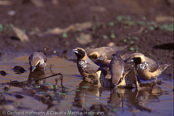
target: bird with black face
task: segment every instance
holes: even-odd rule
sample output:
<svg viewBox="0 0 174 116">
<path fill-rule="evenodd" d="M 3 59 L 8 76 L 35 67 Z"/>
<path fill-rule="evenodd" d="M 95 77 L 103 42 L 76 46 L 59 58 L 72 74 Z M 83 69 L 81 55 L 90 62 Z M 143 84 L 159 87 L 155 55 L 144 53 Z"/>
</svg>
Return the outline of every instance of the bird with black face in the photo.
<svg viewBox="0 0 174 116">
<path fill-rule="evenodd" d="M 103 47 L 95 48 L 87 50 L 87 54 L 89 57 L 91 59 L 98 63 L 104 64 L 105 65 L 109 65 L 112 58 L 112 55 L 118 52 L 118 51 L 122 51 L 128 47 L 129 46 L 113 46 L 115 47 L 111 46 L 113 47 Z"/>
<path fill-rule="evenodd" d="M 77 58 L 77 66 L 80 73 L 83 77 L 85 81 L 91 82 L 98 86 L 99 87 L 106 87 L 111 88 L 109 87 L 114 87 L 114 85 L 121 86 L 126 86 L 131 85 L 136 82 L 136 74 L 133 72 L 132 74 L 132 70 L 128 69 L 129 70 L 125 69 L 125 66 L 124 61 L 120 56 L 120 52 L 114 54 L 112 60 L 110 64 L 110 71 L 108 67 L 101 67 L 97 66 L 94 62 L 91 61 L 87 55 L 85 50 L 81 48 L 72 49 L 74 50 L 72 51 L 76 54 Z M 128 77 L 129 74 L 129 79 Z M 137 87 L 138 89 L 138 84 Z"/>
<path fill-rule="evenodd" d="M 40 52 L 36 52 L 32 53 L 29 57 L 30 71 L 31 72 L 35 71 L 36 70 L 42 70 L 43 69 L 44 71 L 47 63 L 47 58 L 45 54 L 46 53 Z"/>
<path fill-rule="evenodd" d="M 77 57 L 77 66 L 80 73 L 84 80 L 88 82 L 94 83 L 98 83 L 99 75 L 100 74 L 96 73 L 98 71 L 99 67 L 100 66 L 97 66 L 94 62 L 93 63 L 87 55 L 86 51 L 82 48 L 77 47 L 76 49 L 73 49 L 73 51 Z"/>
<path fill-rule="evenodd" d="M 135 67 L 138 75 L 143 79 L 146 80 L 155 79 L 154 83 L 155 82 L 157 81 L 157 77 L 162 74 L 162 72 L 171 64 L 165 64 L 157 62 L 156 62 L 150 58 L 145 56 L 144 54 L 140 53 L 133 53 L 129 59 L 126 61 L 130 62 L 134 62 L 135 63 Z"/>
</svg>

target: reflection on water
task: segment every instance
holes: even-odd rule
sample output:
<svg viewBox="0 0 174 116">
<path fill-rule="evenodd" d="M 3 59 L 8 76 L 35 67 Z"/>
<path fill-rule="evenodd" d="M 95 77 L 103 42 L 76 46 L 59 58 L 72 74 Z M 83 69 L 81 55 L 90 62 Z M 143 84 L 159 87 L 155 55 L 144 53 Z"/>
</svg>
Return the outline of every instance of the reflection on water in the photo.
<svg viewBox="0 0 174 116">
<path fill-rule="evenodd" d="M 45 74 L 44 70 L 36 70 L 32 72 L 31 71 L 28 77 L 27 84 L 30 85 L 40 85 L 40 81 L 38 79 L 44 78 L 46 75 Z M 43 83 L 45 83 L 45 79 L 43 81 Z"/>
<path fill-rule="evenodd" d="M 60 115 L 67 113 L 71 113 L 71 115 L 83 115 L 78 113 L 80 112 L 84 114 L 92 115 L 91 113 L 98 115 L 162 115 L 173 115 L 173 80 L 170 74 L 167 78 L 166 75 L 159 77 L 160 81 L 156 84 L 146 81 L 140 83 L 141 90 L 137 91 L 135 88 L 130 89 L 124 88 L 115 88 L 111 89 L 107 88 L 100 88 L 94 85 L 87 82 L 82 81 L 82 78 L 78 72 L 76 65 L 76 63 L 55 57 L 55 56 L 48 58 L 48 65 L 45 71 L 39 70 L 30 73 L 29 68 L 28 60 L 28 56 L 26 55 L 19 57 L 11 57 L 5 56 L 1 57 L 0 66 L 0 70 L 4 71 L 8 74 L 4 76 L 0 75 L 0 83 L 0 116 L 4 110 L 11 111 L 41 111 L 46 112 L 47 110 L 56 112 Z M 17 74 L 12 70 L 15 65 L 23 67 L 26 71 L 21 74 Z M 61 83 L 61 75 L 49 76 L 58 73 L 63 74 L 63 86 Z"/>
<path fill-rule="evenodd" d="M 146 107 L 146 103 L 147 104 L 149 100 L 157 101 L 159 100 L 159 96 L 162 95 L 162 90 L 158 85 L 154 85 L 152 88 L 151 84 L 144 84 L 142 85 L 140 84 L 141 87 L 145 87 L 145 89 L 144 90 L 136 91 L 138 90 L 133 90 L 129 89 L 119 88 L 113 91 L 110 95 L 110 100 L 108 102 L 115 105 L 114 107 L 116 108 L 121 107 L 129 107 L 131 112 L 135 111 L 136 110 L 137 112 L 141 111 L 145 111 L 150 112 L 153 110 L 150 108 Z"/>
</svg>

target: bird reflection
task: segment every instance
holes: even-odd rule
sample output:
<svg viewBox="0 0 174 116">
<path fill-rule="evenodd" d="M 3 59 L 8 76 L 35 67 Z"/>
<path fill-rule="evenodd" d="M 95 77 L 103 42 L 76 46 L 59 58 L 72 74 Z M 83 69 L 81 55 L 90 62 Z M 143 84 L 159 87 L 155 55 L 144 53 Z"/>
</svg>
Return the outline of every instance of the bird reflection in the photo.
<svg viewBox="0 0 174 116">
<path fill-rule="evenodd" d="M 110 97 L 108 101 L 108 103 L 113 104 L 114 104 L 114 108 L 123 107 L 129 107 L 131 109 L 137 110 L 151 112 L 151 109 L 146 107 L 147 102 L 150 100 L 155 100 L 159 101 L 159 96 L 162 95 L 162 89 L 156 84 L 145 83 L 147 84 L 142 83 L 144 84 L 140 84 L 141 90 L 138 91 L 136 90 L 124 88 L 118 88 L 113 91 L 110 95 Z M 134 110 L 130 110 L 132 111 Z"/>
<path fill-rule="evenodd" d="M 96 86 L 95 85 L 85 81 L 82 81 L 79 85 L 78 89 L 77 89 L 73 105 L 74 106 L 81 108 L 83 108 L 83 105 L 85 101 L 85 96 L 88 95 L 93 95 L 99 97 L 100 95 L 100 88 Z M 96 99 L 98 99 L 97 97 Z"/>
<path fill-rule="evenodd" d="M 27 84 L 28 85 L 40 85 L 40 81 L 38 79 L 44 78 L 45 77 L 45 72 L 42 70 L 36 70 L 32 72 L 31 71 L 28 77 Z M 43 81 L 43 83 L 45 83 L 45 79 Z"/>
<path fill-rule="evenodd" d="M 159 101 L 159 96 L 163 95 L 162 94 L 162 89 L 157 85 L 159 84 L 145 83 L 141 83 L 140 85 L 141 89 L 139 90 L 137 90 L 133 88 L 123 88 L 119 87 L 110 89 L 104 88 L 100 88 L 90 83 L 83 81 L 79 84 L 79 86 L 74 99 L 73 106 L 80 108 L 83 108 L 83 104 L 84 105 L 86 100 L 85 99 L 87 95 L 91 95 L 96 96 L 96 100 L 99 100 L 102 93 L 105 90 L 111 91 L 110 96 L 108 99 L 108 105 L 112 104 L 111 107 L 114 108 L 123 108 L 127 107 L 129 108 L 131 112 L 138 111 L 144 111 L 151 112 L 152 110 L 146 106 L 147 103 L 152 100 L 155 101 Z"/>
</svg>

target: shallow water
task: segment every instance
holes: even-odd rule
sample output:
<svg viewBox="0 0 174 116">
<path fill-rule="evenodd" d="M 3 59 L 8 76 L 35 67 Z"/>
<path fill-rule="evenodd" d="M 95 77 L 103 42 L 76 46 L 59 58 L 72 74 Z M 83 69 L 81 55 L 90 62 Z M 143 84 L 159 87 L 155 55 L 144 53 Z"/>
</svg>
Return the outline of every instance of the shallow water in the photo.
<svg viewBox="0 0 174 116">
<path fill-rule="evenodd" d="M 28 86 L 16 84 L 10 85 L 6 84 L 4 85 L 0 84 L 0 115 L 13 115 L 29 115 L 31 114 L 35 116 L 41 115 L 92 115 L 96 111 L 95 113 L 106 115 L 121 115 L 154 116 L 156 115 L 161 116 L 165 115 L 169 116 L 173 116 L 173 80 L 171 76 L 172 75 L 164 74 L 158 78 L 158 84 L 155 85 L 151 84 L 153 80 L 149 81 L 144 81 L 139 85 L 144 89 L 137 92 L 135 88 L 131 89 L 119 88 L 112 89 L 102 88 L 98 88 L 86 82 L 83 82 L 81 77 L 77 69 L 76 63 L 59 58 L 55 56 L 48 58 L 48 64 L 45 72 L 37 72 L 33 74 L 29 74 L 28 55 L 18 56 L 11 56 L 5 55 L 0 57 L 0 71 L 3 70 L 8 74 L 5 76 L 0 75 L 0 83 L 6 83 L 12 81 L 20 81 L 18 82 L 26 81 L 31 84 L 33 83 L 32 78 L 28 77 L 36 76 L 40 78 L 46 77 L 56 73 L 63 73 L 63 89 L 59 79 L 56 85 L 55 79 L 60 77 L 59 75 L 46 79 L 45 84 L 42 80 L 38 82 L 39 84 L 35 86 Z M 21 66 L 27 71 L 21 74 L 17 74 L 12 70 L 14 66 Z"/>
</svg>

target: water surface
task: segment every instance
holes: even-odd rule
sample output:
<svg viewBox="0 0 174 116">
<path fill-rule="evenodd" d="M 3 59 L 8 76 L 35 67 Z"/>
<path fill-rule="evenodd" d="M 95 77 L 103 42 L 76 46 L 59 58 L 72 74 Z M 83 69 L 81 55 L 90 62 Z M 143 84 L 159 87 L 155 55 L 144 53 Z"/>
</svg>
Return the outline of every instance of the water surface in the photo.
<svg viewBox="0 0 174 116">
<path fill-rule="evenodd" d="M 4 55 L 0 57 L 0 71 L 3 70 L 8 74 L 5 76 L 0 75 L 0 83 L 6 83 L 11 81 L 28 82 L 30 86 L 22 85 L 10 85 L 6 84 L 4 85 L 0 85 L 0 114 L 12 115 L 12 113 L 15 115 L 23 115 L 24 112 L 26 116 L 31 114 L 35 116 L 42 115 L 91 115 L 95 114 L 106 115 L 116 115 L 153 116 L 157 115 L 160 116 L 166 115 L 169 116 L 173 116 L 173 80 L 170 74 L 165 74 L 161 75 L 158 79 L 158 84 L 154 85 L 152 84 L 153 80 L 151 81 L 144 81 L 139 85 L 145 89 L 138 91 L 135 89 L 117 88 L 113 89 L 103 88 L 99 88 L 88 83 L 83 81 L 77 69 L 76 63 L 63 59 L 53 56 L 48 58 L 48 64 L 45 72 L 37 72 L 33 74 L 30 74 L 29 69 L 28 59 L 28 55 L 18 56 L 14 56 Z M 49 78 L 44 81 L 42 80 L 37 82 L 35 86 L 31 86 L 31 84 L 35 84 L 31 77 L 43 78 L 51 75 L 56 73 L 60 73 L 63 74 L 63 88 L 60 83 L 59 75 Z M 23 67 L 26 71 L 21 74 L 15 74 L 14 70 L 12 70 L 14 66 L 19 66 Z M 59 79 L 56 84 L 55 78 Z"/>
</svg>

